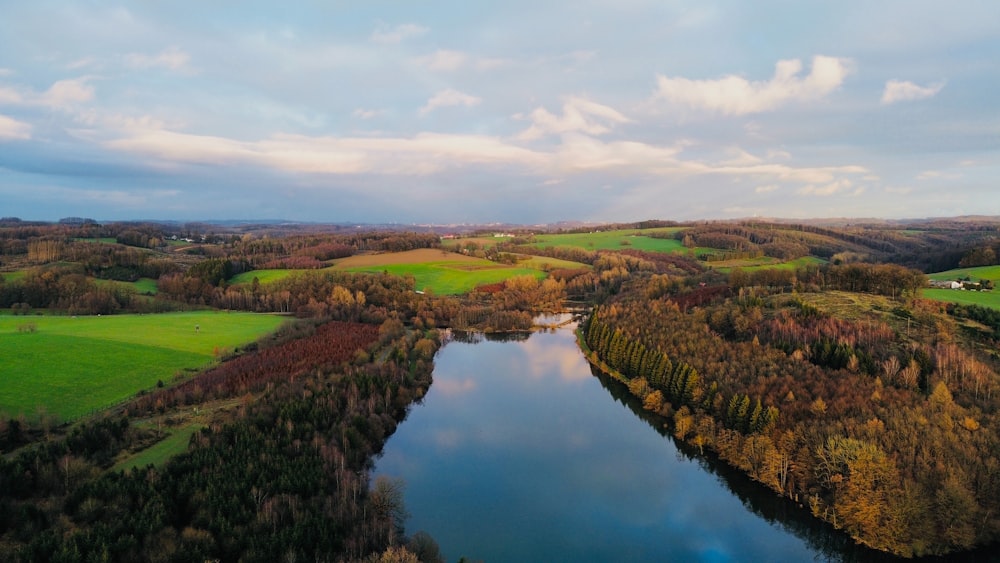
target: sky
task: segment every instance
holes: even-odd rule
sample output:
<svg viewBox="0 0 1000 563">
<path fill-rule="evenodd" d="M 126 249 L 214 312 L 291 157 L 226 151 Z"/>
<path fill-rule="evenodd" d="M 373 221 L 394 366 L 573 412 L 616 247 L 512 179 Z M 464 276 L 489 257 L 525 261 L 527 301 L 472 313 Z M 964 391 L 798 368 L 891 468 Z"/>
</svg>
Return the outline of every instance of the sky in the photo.
<svg viewBox="0 0 1000 563">
<path fill-rule="evenodd" d="M 665 0 L 452 2 L 382 1 L 106 1 L 0 0 L 0 216 L 49 221 L 72 216 L 111 220 L 279 220 L 320 222 L 433 223 L 682 220 L 760 217 L 803 218 L 840 217 L 916 218 L 1000 214 L 1000 13 L 996 0 L 762 1 Z"/>
</svg>

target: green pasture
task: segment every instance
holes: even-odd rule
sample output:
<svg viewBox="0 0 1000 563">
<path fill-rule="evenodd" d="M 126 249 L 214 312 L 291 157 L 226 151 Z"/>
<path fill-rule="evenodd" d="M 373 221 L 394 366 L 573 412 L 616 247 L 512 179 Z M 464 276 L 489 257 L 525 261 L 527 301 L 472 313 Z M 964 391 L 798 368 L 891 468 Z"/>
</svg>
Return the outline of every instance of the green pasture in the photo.
<svg viewBox="0 0 1000 563">
<path fill-rule="evenodd" d="M 765 269 L 793 270 L 807 266 L 818 266 L 828 263 L 820 258 L 812 256 L 806 256 L 784 262 L 772 257 L 764 257 L 756 259 L 746 260 L 737 260 L 718 262 L 711 262 L 705 263 L 709 266 L 720 271 L 726 272 L 731 270 L 737 268 L 745 272 L 750 272 Z"/>
<path fill-rule="evenodd" d="M 22 413 L 31 418 L 43 412 L 65 419 L 72 419 L 122 401 L 142 389 L 153 387 L 159 381 L 170 382 L 179 370 L 203 368 L 213 361 L 217 352 L 250 342 L 276 329 L 285 319 L 277 316 L 246 313 L 186 312 L 155 315 L 126 315 L 71 317 L 61 316 L 0 316 L 0 412 L 12 417 Z"/>
<path fill-rule="evenodd" d="M 72 240 L 82 242 L 87 242 L 109 244 L 117 244 L 117 239 L 114 237 L 87 238 L 86 238 L 77 237 Z"/>
<path fill-rule="evenodd" d="M 112 280 L 107 280 L 95 279 L 95 282 L 99 285 L 107 285 L 112 284 L 133 289 L 138 295 L 155 295 L 158 291 L 157 280 L 150 278 L 141 278 L 134 282 L 128 282 Z"/>
<path fill-rule="evenodd" d="M 994 309 L 1000 310 L 1000 294 L 997 290 L 989 291 L 973 291 L 957 290 L 938 288 L 926 288 L 922 290 L 922 296 L 926 299 L 937 301 L 955 303 L 965 305 L 977 305 Z"/>
<path fill-rule="evenodd" d="M 161 466 L 172 457 L 187 451 L 191 437 L 194 433 L 205 427 L 201 424 L 190 424 L 175 430 L 168 436 L 159 442 L 118 463 L 111 468 L 111 472 L 128 471 L 134 468 L 142 468 L 148 465 Z"/>
<path fill-rule="evenodd" d="M 468 261 L 456 262 L 445 261 L 414 264 L 389 264 L 345 268 L 348 272 L 387 273 L 399 276 L 412 276 L 415 281 L 415 289 L 422 291 L 431 290 L 436 295 L 453 295 L 467 293 L 477 286 L 486 284 L 497 283 L 516 276 L 529 275 L 541 280 L 547 275 L 543 272 L 532 268 L 505 266 L 484 259 L 477 262 Z"/>
<path fill-rule="evenodd" d="M 17 281 L 23 279 L 26 275 L 26 270 L 19 270 L 17 271 L 0 273 L 5 281 Z"/>
<path fill-rule="evenodd" d="M 974 281 L 985 279 L 996 281 L 1000 280 L 1000 265 L 988 266 L 955 269 L 937 273 L 929 274 L 930 279 L 939 281 L 956 280 L 963 279 L 968 277 Z"/>
<path fill-rule="evenodd" d="M 519 255 L 517 266 L 522 267 L 545 271 L 549 271 L 557 269 L 593 269 L 590 265 L 578 262 L 571 261 L 540 256 L 523 255 Z"/>
<path fill-rule="evenodd" d="M 310 271 L 314 270 L 273 269 L 268 269 L 264 270 L 254 270 L 242 273 L 232 277 L 228 283 L 232 285 L 251 284 L 254 278 L 257 278 L 259 283 L 263 285 L 286 278 L 293 272 Z"/>
<path fill-rule="evenodd" d="M 687 250 L 678 240 L 653 238 L 646 235 L 653 232 L 663 232 L 674 233 L 682 228 L 661 228 L 659 229 L 638 230 L 634 229 L 585 233 L 548 234 L 536 235 L 533 245 L 538 248 L 544 248 L 564 246 L 580 248 L 593 251 L 600 250 L 612 250 L 633 249 L 645 251 L 672 253 L 686 252 Z"/>
</svg>

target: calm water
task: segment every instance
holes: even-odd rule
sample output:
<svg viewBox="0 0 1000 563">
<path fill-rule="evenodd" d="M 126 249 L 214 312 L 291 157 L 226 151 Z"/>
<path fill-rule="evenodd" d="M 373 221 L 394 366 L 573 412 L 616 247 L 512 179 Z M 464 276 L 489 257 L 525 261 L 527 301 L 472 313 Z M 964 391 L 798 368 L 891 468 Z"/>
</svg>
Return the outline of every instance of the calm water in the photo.
<svg viewBox="0 0 1000 563">
<path fill-rule="evenodd" d="M 726 467 L 681 449 L 660 429 L 661 423 L 644 415 L 618 383 L 594 375 L 576 345 L 571 327 L 517 341 L 450 342 L 435 357 L 434 383 L 422 404 L 414 406 L 409 416 L 387 443 L 375 474 L 401 478 L 406 482 L 407 532 L 425 531 L 436 539 L 449 562 L 462 556 L 492 562 L 539 561 L 769 561 L 868 560 L 875 554 L 856 551 L 844 537 L 805 517 L 801 511 L 750 483 Z"/>
</svg>

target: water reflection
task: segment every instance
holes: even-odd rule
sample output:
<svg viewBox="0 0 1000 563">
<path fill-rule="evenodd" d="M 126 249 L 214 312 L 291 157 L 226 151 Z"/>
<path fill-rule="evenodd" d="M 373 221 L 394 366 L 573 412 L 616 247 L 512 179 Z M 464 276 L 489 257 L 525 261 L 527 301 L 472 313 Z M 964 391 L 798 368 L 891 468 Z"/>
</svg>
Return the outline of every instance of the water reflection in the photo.
<svg viewBox="0 0 1000 563">
<path fill-rule="evenodd" d="M 408 531 L 425 530 L 435 537 L 451 561 L 463 556 L 491 561 L 787 561 L 810 560 L 864 561 L 893 559 L 855 546 L 850 539 L 810 517 L 805 511 L 767 491 L 729 467 L 670 439 L 661 419 L 648 415 L 620 383 L 593 372 L 577 348 L 570 328 L 509 342 L 456 336 L 437 356 L 432 389 L 387 443 L 376 472 L 404 478 L 407 484 Z"/>
</svg>

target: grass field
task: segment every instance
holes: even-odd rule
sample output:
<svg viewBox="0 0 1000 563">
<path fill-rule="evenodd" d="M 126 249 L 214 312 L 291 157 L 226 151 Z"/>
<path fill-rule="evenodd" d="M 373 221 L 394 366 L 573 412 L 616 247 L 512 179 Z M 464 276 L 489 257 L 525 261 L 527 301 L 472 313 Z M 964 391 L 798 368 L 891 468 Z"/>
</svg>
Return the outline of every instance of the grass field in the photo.
<svg viewBox="0 0 1000 563">
<path fill-rule="evenodd" d="M 941 281 L 962 279 L 968 277 L 975 281 L 981 279 L 988 279 L 992 281 L 996 281 L 1000 280 L 1000 266 L 983 266 L 981 267 L 965 268 L 955 269 L 937 273 L 931 274 L 928 277 L 933 280 Z"/>
<path fill-rule="evenodd" d="M 134 282 L 129 282 L 110 280 L 95 279 L 94 281 L 99 285 L 103 285 L 114 284 L 133 289 L 137 293 L 141 295 L 155 295 L 158 291 L 157 280 L 149 278 L 141 278 Z"/>
<path fill-rule="evenodd" d="M 551 234 L 536 235 L 533 246 L 540 248 L 565 246 L 582 248 L 586 250 L 619 250 L 632 248 L 638 250 L 669 253 L 688 252 L 679 240 L 652 238 L 642 233 L 661 232 L 677 232 L 681 228 L 660 228 L 640 231 L 636 229 L 587 233 Z"/>
<path fill-rule="evenodd" d="M 229 285 L 251 284 L 255 276 L 261 285 L 265 285 L 272 282 L 288 277 L 293 272 L 304 270 L 280 269 L 269 269 L 267 270 L 254 270 L 238 274 L 229 280 Z"/>
<path fill-rule="evenodd" d="M 770 257 L 764 257 L 759 259 L 745 260 L 737 260 L 714 262 L 707 263 L 707 265 L 724 272 L 730 271 L 734 268 L 739 268 L 745 272 L 751 272 L 764 269 L 773 269 L 792 270 L 809 265 L 821 265 L 827 262 L 819 257 L 807 256 L 784 262 Z"/>
<path fill-rule="evenodd" d="M 518 261 L 518 266 L 545 271 L 550 271 L 554 269 L 568 269 L 572 270 L 579 269 L 593 269 L 590 265 L 577 262 L 546 257 L 525 255 L 518 255 L 524 258 Z"/>
<path fill-rule="evenodd" d="M 16 281 L 22 279 L 26 276 L 26 271 L 22 270 L 17 271 L 0 273 L 5 281 Z"/>
<path fill-rule="evenodd" d="M 1000 294 L 997 290 L 980 292 L 978 291 L 969 291 L 935 288 L 926 288 L 922 290 L 922 298 L 938 301 L 956 303 L 966 305 L 977 305 L 994 309 L 1000 310 Z"/>
<path fill-rule="evenodd" d="M 190 424 L 176 429 L 168 436 L 159 442 L 134 455 L 128 457 L 111 468 L 111 472 L 122 471 L 128 471 L 136 467 L 145 467 L 149 465 L 160 466 L 173 456 L 187 451 L 191 436 L 206 426 L 202 424 Z"/>
<path fill-rule="evenodd" d="M 338 261 L 330 269 L 361 273 L 378 273 L 385 272 L 399 276 L 414 276 L 415 288 L 422 291 L 430 289 L 437 295 L 452 295 L 466 293 L 479 285 L 499 282 L 515 276 L 530 275 L 539 279 L 544 278 L 547 270 L 563 268 L 574 269 L 591 267 L 577 262 L 542 257 L 526 256 L 515 267 L 439 249 L 418 249 L 404 252 L 355 255 Z M 274 269 L 270 270 L 255 270 L 234 276 L 230 281 L 231 285 L 250 284 L 255 276 L 263 286 L 287 277 L 293 273 L 313 270 Z"/>
<path fill-rule="evenodd" d="M 200 368 L 212 363 L 217 351 L 227 349 L 249 342 L 276 329 L 285 319 L 277 316 L 245 313 L 191 312 L 156 315 L 121 315 L 97 317 L 27 316 L 0 316 L 0 349 L 4 352 L 0 372 L 0 411 L 7 416 L 22 414 L 31 418 L 43 412 L 65 419 L 72 419 L 121 401 L 142 389 L 153 387 L 159 381 L 170 382 L 177 372 L 190 368 Z"/>
</svg>

